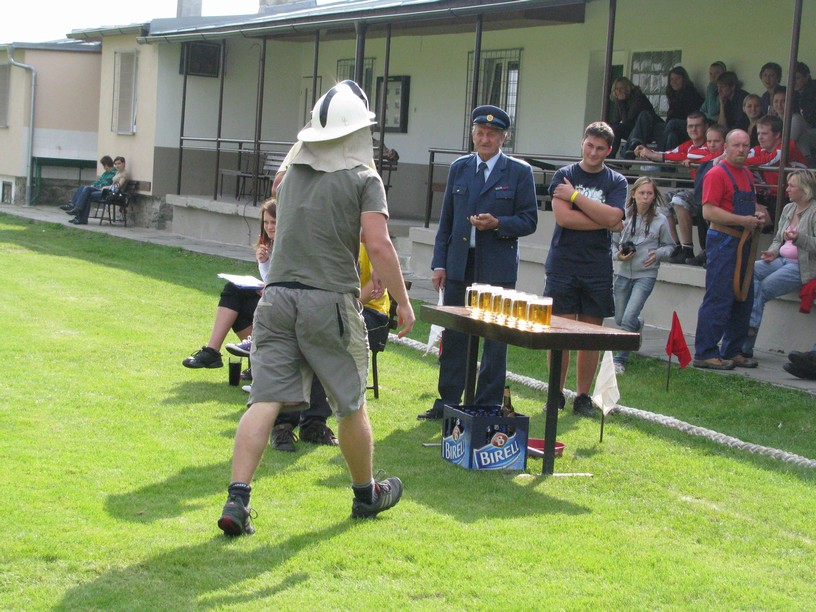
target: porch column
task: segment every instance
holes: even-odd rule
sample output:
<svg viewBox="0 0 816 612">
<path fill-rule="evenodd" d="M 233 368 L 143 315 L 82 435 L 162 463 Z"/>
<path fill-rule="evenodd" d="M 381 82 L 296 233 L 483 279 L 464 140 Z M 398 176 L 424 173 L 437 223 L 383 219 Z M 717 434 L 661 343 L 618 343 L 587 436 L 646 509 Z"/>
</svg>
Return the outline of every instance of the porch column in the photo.
<svg viewBox="0 0 816 612">
<path fill-rule="evenodd" d="M 606 54 L 605 59 L 602 98 L 602 104 L 601 121 L 608 121 L 609 105 L 609 95 L 611 83 L 611 71 L 616 15 L 617 0 L 609 0 L 609 6 L 607 36 Z"/>
</svg>

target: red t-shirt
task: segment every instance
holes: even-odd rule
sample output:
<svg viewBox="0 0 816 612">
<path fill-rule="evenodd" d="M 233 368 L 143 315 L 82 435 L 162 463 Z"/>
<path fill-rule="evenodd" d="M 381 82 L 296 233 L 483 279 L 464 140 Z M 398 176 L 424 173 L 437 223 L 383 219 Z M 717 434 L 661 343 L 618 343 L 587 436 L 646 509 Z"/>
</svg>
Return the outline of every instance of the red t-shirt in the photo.
<svg viewBox="0 0 816 612">
<path fill-rule="evenodd" d="M 752 187 L 752 182 L 750 174 L 745 168 L 737 168 L 727 162 L 723 161 L 706 173 L 703 179 L 703 192 L 702 203 L 714 205 L 728 212 L 733 212 L 733 196 L 735 192 L 733 182 L 726 172 L 724 166 L 727 166 L 740 191 L 749 191 Z"/>
</svg>

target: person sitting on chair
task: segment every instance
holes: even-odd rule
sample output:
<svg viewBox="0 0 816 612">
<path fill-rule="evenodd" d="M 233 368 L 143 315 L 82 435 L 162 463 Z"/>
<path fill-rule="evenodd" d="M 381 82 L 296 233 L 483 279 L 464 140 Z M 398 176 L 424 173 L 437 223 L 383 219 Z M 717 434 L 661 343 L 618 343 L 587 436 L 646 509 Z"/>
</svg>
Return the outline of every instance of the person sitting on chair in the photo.
<svg viewBox="0 0 816 612">
<path fill-rule="evenodd" d="M 91 185 L 79 186 L 72 196 L 71 201 L 59 207 L 65 211 L 72 211 L 77 205 L 82 193 L 88 189 L 101 189 L 111 184 L 112 179 L 116 173 L 113 160 L 110 156 L 106 155 L 99 160 L 104 170 Z"/>
<path fill-rule="evenodd" d="M 125 169 L 126 163 L 124 157 L 118 156 L 112 161 L 117 173 L 113 177 L 110 185 L 99 189 L 93 188 L 85 189 L 78 199 L 74 208 L 65 212 L 76 216 L 68 222 L 77 225 L 87 225 L 92 202 L 100 202 L 109 193 L 115 193 L 123 191 L 128 181 L 128 174 Z"/>
</svg>

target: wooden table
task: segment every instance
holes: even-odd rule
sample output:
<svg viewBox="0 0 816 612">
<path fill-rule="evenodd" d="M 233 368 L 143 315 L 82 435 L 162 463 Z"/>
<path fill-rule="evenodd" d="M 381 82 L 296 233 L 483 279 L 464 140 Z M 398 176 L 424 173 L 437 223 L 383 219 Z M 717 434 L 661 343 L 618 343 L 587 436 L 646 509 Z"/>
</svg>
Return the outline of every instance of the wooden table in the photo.
<svg viewBox="0 0 816 612">
<path fill-rule="evenodd" d="M 476 384 L 479 337 L 534 350 L 551 350 L 545 431 L 545 443 L 542 474 L 553 475 L 558 412 L 558 395 L 560 388 L 562 350 L 617 350 L 634 351 L 640 348 L 641 334 L 594 325 L 560 317 L 553 316 L 550 329 L 542 332 L 525 331 L 470 317 L 470 310 L 463 306 L 437 306 L 422 304 L 419 317 L 424 321 L 469 335 L 464 398 L 464 405 L 473 405 Z"/>
</svg>

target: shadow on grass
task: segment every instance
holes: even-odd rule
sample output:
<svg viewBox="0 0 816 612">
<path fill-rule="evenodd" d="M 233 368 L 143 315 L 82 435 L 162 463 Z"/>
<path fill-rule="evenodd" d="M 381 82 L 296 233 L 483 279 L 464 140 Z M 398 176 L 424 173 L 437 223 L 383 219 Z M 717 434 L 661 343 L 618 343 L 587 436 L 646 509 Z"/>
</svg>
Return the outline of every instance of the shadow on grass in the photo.
<svg viewBox="0 0 816 612">
<path fill-rule="evenodd" d="M 240 589 L 241 594 L 207 597 L 208 593 L 228 590 L 236 585 L 252 581 L 311 547 L 325 542 L 353 527 L 352 519 L 346 519 L 323 529 L 295 535 L 276 543 L 249 548 L 244 538 L 229 539 L 220 534 L 209 541 L 198 545 L 182 547 L 153 556 L 129 567 L 108 572 L 67 592 L 55 609 L 64 610 L 130 607 L 134 605 L 143 609 L 207 609 L 246 604 L 283 593 L 310 579 L 309 573 L 303 571 L 291 574 L 276 583 L 257 590 Z"/>
<path fill-rule="evenodd" d="M 20 229 L 0 229 L 0 241 L 20 245 L 30 250 L 49 257 L 65 257 L 127 271 L 138 275 L 209 293 L 214 286 L 224 284 L 214 274 L 203 284 L 200 276 L 191 276 L 185 262 L 195 259 L 210 258 L 215 256 L 197 254 L 178 247 L 139 242 L 95 232 L 77 232 L 58 224 L 17 218 L 0 213 L 0 222 Z M 229 270 L 252 269 L 252 265 L 230 259 L 224 263 L 214 263 L 212 269 L 221 272 L 226 265 Z M 111 248 L 112 243 L 122 248 Z"/>
<path fill-rule="evenodd" d="M 435 512 L 445 514 L 463 523 L 469 523 L 491 518 L 506 518 L 547 514 L 565 514 L 574 515 L 588 513 L 587 507 L 549 495 L 514 478 L 523 472 L 466 470 L 442 459 L 439 447 L 423 447 L 422 443 L 427 441 L 426 428 L 418 427 L 408 430 L 396 430 L 375 443 L 375 470 L 384 469 L 388 474 L 400 477 L 405 487 L 404 499 L 426 506 Z M 347 475 L 338 474 L 322 481 L 326 486 L 337 487 L 349 484 Z M 541 462 L 531 463 L 528 458 L 528 470 L 541 470 Z M 543 482 L 538 476 L 528 476 L 532 482 L 540 486 Z M 342 463 L 342 457 L 337 457 L 337 462 Z"/>
</svg>

